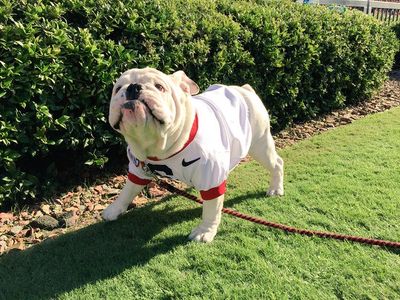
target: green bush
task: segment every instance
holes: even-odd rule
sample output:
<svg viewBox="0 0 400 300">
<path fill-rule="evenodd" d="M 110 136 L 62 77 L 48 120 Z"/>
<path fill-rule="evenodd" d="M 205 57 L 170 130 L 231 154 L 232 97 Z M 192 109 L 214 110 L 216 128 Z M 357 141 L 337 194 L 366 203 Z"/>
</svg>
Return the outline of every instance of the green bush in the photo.
<svg viewBox="0 0 400 300">
<path fill-rule="evenodd" d="M 180 0 L 161 1 L 67 0 L 62 1 L 0 0 L 0 203 L 6 200 L 22 202 L 48 195 L 64 183 L 67 178 L 78 176 L 89 167 L 95 170 L 104 165 L 112 152 L 119 148 L 123 158 L 123 140 L 111 130 L 107 123 L 108 103 L 113 81 L 124 70 L 134 67 L 152 66 L 167 72 L 183 69 L 204 88 L 211 83 L 220 82 L 231 84 L 251 83 L 258 91 L 272 115 L 274 128 L 281 128 L 294 121 L 308 119 L 320 113 L 365 99 L 383 82 L 392 62 L 396 45 L 393 33 L 377 21 L 360 13 L 347 11 L 343 14 L 320 7 L 296 5 L 288 1 L 261 1 L 252 3 L 236 1 Z"/>
<path fill-rule="evenodd" d="M 386 73 L 390 70 L 396 43 L 392 33 L 378 21 L 356 10 L 346 10 L 342 12 L 315 5 L 298 5 L 280 1 L 270 3 L 264 7 L 256 6 L 245 3 L 234 3 L 226 2 L 220 6 L 226 14 L 230 14 L 234 20 L 253 33 L 253 37 L 246 47 L 254 58 L 256 71 L 251 81 L 272 113 L 274 120 L 280 127 L 297 120 L 302 120 L 351 104 L 368 99 L 373 91 L 377 89 L 387 77 Z"/>
</svg>

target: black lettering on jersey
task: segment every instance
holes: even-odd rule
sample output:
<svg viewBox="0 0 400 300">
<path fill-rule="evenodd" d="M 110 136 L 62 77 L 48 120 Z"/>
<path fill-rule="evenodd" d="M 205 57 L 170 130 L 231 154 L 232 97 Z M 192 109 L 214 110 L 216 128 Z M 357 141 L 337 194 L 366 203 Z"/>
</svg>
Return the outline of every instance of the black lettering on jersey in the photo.
<svg viewBox="0 0 400 300">
<path fill-rule="evenodd" d="M 171 177 L 173 176 L 173 172 L 172 171 L 168 166 L 164 165 L 155 165 L 148 163 L 147 165 L 150 170 L 154 173 L 159 174 L 157 175 Z M 163 174 L 159 173 L 161 172 L 165 174 Z"/>
</svg>

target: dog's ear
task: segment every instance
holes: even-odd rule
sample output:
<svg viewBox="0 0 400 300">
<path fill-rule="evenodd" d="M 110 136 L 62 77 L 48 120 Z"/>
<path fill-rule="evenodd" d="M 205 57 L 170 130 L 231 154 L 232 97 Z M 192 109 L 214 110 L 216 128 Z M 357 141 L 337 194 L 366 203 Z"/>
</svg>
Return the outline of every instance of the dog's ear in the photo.
<svg viewBox="0 0 400 300">
<path fill-rule="evenodd" d="M 195 95 L 199 93 L 199 88 L 197 84 L 187 76 L 182 70 L 176 72 L 171 75 L 170 76 L 175 83 L 178 84 L 185 93 L 189 93 L 191 95 Z"/>
</svg>

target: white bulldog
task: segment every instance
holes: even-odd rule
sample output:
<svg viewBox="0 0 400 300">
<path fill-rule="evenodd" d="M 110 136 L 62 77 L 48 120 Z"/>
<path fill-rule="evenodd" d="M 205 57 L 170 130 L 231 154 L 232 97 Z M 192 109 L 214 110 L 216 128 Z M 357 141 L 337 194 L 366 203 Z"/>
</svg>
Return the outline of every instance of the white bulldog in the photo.
<svg viewBox="0 0 400 300">
<path fill-rule="evenodd" d="M 199 91 L 199 87 L 181 70 L 169 76 L 153 68 L 144 68 L 125 71 L 116 82 L 113 89 L 110 106 L 109 121 L 112 127 L 123 135 L 128 145 L 129 170 L 128 179 L 118 198 L 102 212 L 103 219 L 109 221 L 117 219 L 119 215 L 125 212 L 129 204 L 152 179 L 149 169 L 155 174 L 180 180 L 199 190 L 204 202 L 203 206 L 202 221 L 189 235 L 190 240 L 202 242 L 211 242 L 215 237 L 221 218 L 227 175 L 248 153 L 270 172 L 272 176 L 267 195 L 283 195 L 283 161 L 276 151 L 275 146 L 270 130 L 270 121 L 267 111 L 259 98 L 250 85 L 236 86 L 213 85 L 200 95 L 195 96 Z"/>
</svg>

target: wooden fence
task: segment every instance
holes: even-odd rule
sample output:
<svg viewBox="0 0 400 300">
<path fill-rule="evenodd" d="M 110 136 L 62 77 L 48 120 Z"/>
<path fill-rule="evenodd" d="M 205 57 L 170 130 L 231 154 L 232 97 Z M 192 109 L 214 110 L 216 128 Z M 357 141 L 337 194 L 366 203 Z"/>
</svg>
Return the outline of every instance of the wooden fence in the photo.
<svg viewBox="0 0 400 300">
<path fill-rule="evenodd" d="M 363 11 L 364 13 L 372 15 L 378 19 L 385 22 L 393 22 L 400 21 L 400 0 L 384 0 L 380 1 L 366 0 L 297 0 L 297 2 L 304 3 L 326 5 L 330 5 L 334 4 L 349 7 Z"/>
</svg>

